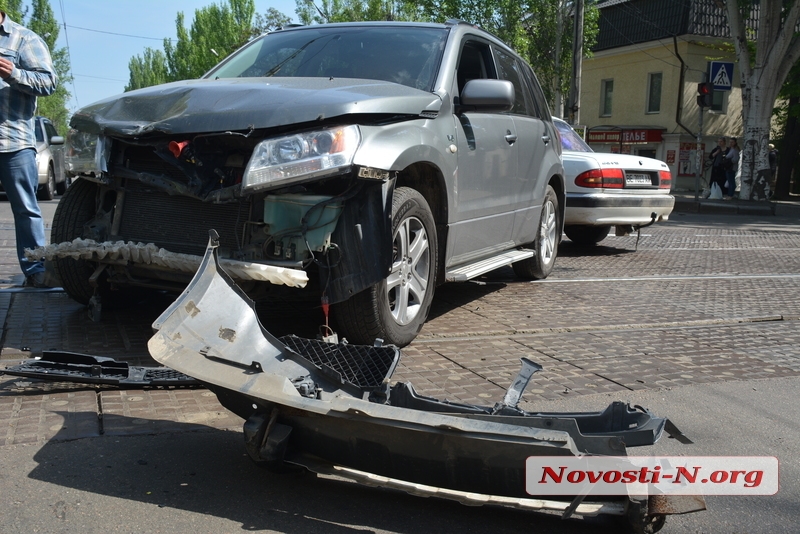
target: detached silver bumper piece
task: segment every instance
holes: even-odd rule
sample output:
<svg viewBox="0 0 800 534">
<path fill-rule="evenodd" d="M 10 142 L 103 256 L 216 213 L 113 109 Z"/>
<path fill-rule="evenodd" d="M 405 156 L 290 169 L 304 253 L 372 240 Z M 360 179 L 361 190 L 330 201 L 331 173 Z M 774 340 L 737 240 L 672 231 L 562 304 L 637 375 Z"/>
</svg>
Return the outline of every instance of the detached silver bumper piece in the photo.
<svg viewBox="0 0 800 534">
<path fill-rule="evenodd" d="M 123 264 L 134 263 L 146 265 L 154 265 L 184 272 L 196 272 L 202 261 L 201 257 L 189 254 L 175 253 L 159 247 L 152 243 L 147 244 L 127 242 L 99 242 L 77 238 L 75 240 L 26 250 L 25 257 L 31 260 L 45 259 L 50 261 L 56 258 L 70 258 L 114 264 Z M 308 279 L 306 271 L 258 263 L 224 259 L 219 261 L 235 279 L 269 282 L 273 284 L 301 288 L 306 286 Z"/>
<path fill-rule="evenodd" d="M 525 493 L 526 459 L 532 456 L 627 456 L 626 447 L 655 444 L 664 430 L 677 433 L 674 424 L 643 409 L 616 401 L 599 413 L 528 413 L 516 407 L 523 389 L 540 366 L 526 360 L 502 402 L 490 407 L 443 401 L 419 395 L 409 383 L 390 383 L 400 353 L 394 346 L 333 344 L 293 337 L 277 339 L 261 326 L 251 302 L 216 260 L 217 239 L 214 232 L 198 273 L 180 297 L 153 323 L 155 334 L 147 346 L 157 362 L 200 380 L 216 394 L 223 405 L 244 419 L 245 449 L 255 462 L 277 470 L 293 464 L 318 472 L 340 475 L 365 484 L 400 488 L 418 495 L 434 495 L 470 504 L 493 504 L 560 513 L 564 516 L 606 514 L 627 516 L 633 530 L 656 532 L 667 513 L 685 513 L 705 509 L 703 498 L 675 499 L 663 496 L 571 496 L 538 500 Z"/>
</svg>

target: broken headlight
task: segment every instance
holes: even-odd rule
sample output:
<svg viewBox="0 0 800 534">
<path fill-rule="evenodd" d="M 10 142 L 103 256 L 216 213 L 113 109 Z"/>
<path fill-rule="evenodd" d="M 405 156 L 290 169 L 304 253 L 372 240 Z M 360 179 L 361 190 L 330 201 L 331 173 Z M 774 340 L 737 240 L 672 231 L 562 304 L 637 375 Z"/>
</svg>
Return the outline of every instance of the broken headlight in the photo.
<svg viewBox="0 0 800 534">
<path fill-rule="evenodd" d="M 279 186 L 327 174 L 350 166 L 360 142 L 360 132 L 357 126 L 348 126 L 298 134 L 265 140 L 257 145 L 250 159 L 242 181 L 243 188 L 262 188 Z"/>
<path fill-rule="evenodd" d="M 108 159 L 110 146 L 110 140 L 96 134 L 92 134 L 72 129 L 68 132 L 66 144 L 65 161 L 67 171 L 74 175 L 81 174 L 99 173 L 107 171 L 106 163 Z"/>
</svg>

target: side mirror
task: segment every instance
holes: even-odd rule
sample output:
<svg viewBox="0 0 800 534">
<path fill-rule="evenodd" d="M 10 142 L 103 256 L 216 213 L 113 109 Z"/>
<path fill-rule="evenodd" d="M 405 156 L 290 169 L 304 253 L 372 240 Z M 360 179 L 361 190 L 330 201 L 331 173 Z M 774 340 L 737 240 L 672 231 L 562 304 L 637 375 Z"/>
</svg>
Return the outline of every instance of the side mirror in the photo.
<svg viewBox="0 0 800 534">
<path fill-rule="evenodd" d="M 515 90 L 513 85 L 510 81 L 491 79 L 473 79 L 466 83 L 461 93 L 459 104 L 463 110 L 469 109 L 480 112 L 501 112 L 510 111 L 513 107 L 515 103 Z"/>
<path fill-rule="evenodd" d="M 50 139 L 50 145 L 63 145 L 65 142 L 65 138 L 62 136 L 52 136 Z"/>
</svg>

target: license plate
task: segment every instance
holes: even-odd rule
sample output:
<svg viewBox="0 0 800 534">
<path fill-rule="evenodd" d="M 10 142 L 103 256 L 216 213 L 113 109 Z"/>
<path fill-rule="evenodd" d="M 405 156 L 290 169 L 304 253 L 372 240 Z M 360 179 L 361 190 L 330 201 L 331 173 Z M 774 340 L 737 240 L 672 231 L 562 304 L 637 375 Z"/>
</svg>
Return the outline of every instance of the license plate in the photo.
<svg viewBox="0 0 800 534">
<path fill-rule="evenodd" d="M 650 176 L 646 174 L 634 173 L 626 173 L 625 177 L 625 181 L 626 185 L 652 185 L 652 181 Z"/>
</svg>

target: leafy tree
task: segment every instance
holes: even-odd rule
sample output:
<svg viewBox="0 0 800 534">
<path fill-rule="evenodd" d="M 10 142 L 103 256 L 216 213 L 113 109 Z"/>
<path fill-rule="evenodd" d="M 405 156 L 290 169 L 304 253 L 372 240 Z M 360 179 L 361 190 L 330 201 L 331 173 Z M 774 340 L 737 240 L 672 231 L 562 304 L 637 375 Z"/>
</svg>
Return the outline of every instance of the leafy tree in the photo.
<svg viewBox="0 0 800 534">
<path fill-rule="evenodd" d="M 0 10 L 7 14 L 10 18 L 16 22 L 21 23 L 24 17 L 25 13 L 22 6 L 22 0 L 0 0 Z"/>
<path fill-rule="evenodd" d="M 289 24 L 292 22 L 291 17 L 285 15 L 271 6 L 264 15 L 257 13 L 256 12 L 253 30 L 251 34 L 252 37 L 256 37 L 265 33 L 276 30 Z"/>
<path fill-rule="evenodd" d="M 769 193 L 769 181 L 768 144 L 770 137 L 770 121 L 776 99 L 793 66 L 800 60 L 800 35 L 796 31 L 800 17 L 800 0 L 760 0 L 757 34 L 754 55 L 750 50 L 747 39 L 748 35 L 744 24 L 753 5 L 753 0 L 728 0 L 726 6 L 729 24 L 737 55 L 741 76 L 743 109 L 742 114 L 744 129 L 744 144 L 742 148 L 742 166 L 740 198 L 751 200 L 765 200 Z"/>
<path fill-rule="evenodd" d="M 322 0 L 318 3 L 313 0 L 296 0 L 296 13 L 302 24 L 346 22 L 355 21 L 367 21 L 418 20 L 424 20 L 413 17 L 415 3 L 399 1 L 375 0 Z"/>
<path fill-rule="evenodd" d="M 129 63 L 130 77 L 126 90 L 131 90 L 159 83 L 197 78 L 201 76 L 222 59 L 246 43 L 254 35 L 253 18 L 255 11 L 254 0 L 228 0 L 227 4 L 215 4 L 195 10 L 194 18 L 190 28 L 186 29 L 184 13 L 178 12 L 176 19 L 177 38 L 175 42 L 165 38 L 163 45 L 163 52 L 150 48 L 145 49 L 144 53 L 131 59 Z M 270 24 L 281 19 L 269 10 L 263 20 Z"/>
<path fill-rule="evenodd" d="M 72 81 L 67 50 L 63 48 L 57 50 L 55 46 L 59 33 L 59 27 L 48 0 L 32 0 L 32 14 L 26 23 L 25 19 L 28 13 L 28 8 L 23 8 L 22 0 L 0 0 L 0 9 L 16 22 L 24 25 L 39 35 L 49 47 L 55 71 L 58 78 L 58 85 L 54 94 L 37 99 L 37 113 L 50 119 L 62 135 L 66 133 L 69 113 L 67 107 L 70 94 L 66 87 Z"/>
<path fill-rule="evenodd" d="M 170 81 L 169 76 L 166 57 L 163 51 L 147 47 L 141 56 L 136 56 L 129 61 L 129 70 L 130 74 L 129 81 L 124 90 L 127 91 L 160 84 Z"/>
<path fill-rule="evenodd" d="M 165 41 L 164 46 L 168 69 L 171 79 L 176 80 L 198 78 L 222 59 L 246 43 L 252 36 L 252 21 L 255 11 L 254 0 L 229 0 L 227 5 L 212 4 L 207 7 L 196 10 L 194 20 L 189 31 L 184 26 L 183 13 L 179 13 L 176 21 L 177 33 L 177 42 L 174 46 L 170 41 Z"/>
<path fill-rule="evenodd" d="M 56 48 L 56 43 L 59 33 L 59 25 L 54 16 L 52 9 L 48 0 L 32 0 L 32 12 L 27 27 L 39 35 L 49 47 L 55 71 L 58 78 L 58 84 L 54 93 L 50 96 L 37 99 L 37 113 L 50 119 L 60 134 L 65 135 L 68 128 L 68 119 L 69 115 L 67 104 L 71 95 L 66 86 L 72 81 L 68 53 L 65 48 Z"/>
</svg>

